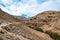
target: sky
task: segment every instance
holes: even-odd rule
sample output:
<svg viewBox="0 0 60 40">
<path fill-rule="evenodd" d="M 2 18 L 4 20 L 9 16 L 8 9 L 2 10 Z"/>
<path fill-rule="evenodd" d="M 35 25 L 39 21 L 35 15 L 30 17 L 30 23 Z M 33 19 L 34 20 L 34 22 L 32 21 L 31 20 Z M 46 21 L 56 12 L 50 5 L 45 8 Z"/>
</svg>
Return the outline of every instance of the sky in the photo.
<svg viewBox="0 0 60 40">
<path fill-rule="evenodd" d="M 44 11 L 52 10 L 56 11 L 60 11 L 60 0 L 0 0 L 0 8 L 4 11 L 12 15 L 20 16 L 27 17 L 27 18 L 30 17 L 34 16 Z"/>
</svg>

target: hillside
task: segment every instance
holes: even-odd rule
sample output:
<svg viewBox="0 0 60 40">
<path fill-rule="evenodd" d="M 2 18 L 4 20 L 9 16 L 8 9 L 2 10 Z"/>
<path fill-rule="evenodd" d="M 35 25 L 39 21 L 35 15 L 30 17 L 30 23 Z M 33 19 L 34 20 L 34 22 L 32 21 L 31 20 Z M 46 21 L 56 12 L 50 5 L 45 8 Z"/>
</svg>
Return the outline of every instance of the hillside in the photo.
<svg viewBox="0 0 60 40">
<path fill-rule="evenodd" d="M 52 22 L 58 20 L 60 16 L 60 12 L 52 11 L 47 11 L 45 12 L 39 13 L 39 14 L 33 17 L 29 18 L 26 22 L 26 23 L 30 25 L 31 24 L 33 26 L 37 26 L 36 27 L 38 26 L 39 27 L 47 23 L 47 24 Z M 36 24 L 37 25 L 35 25 L 35 24 Z M 30 23 L 30 24 L 29 24 L 29 23 Z"/>
<path fill-rule="evenodd" d="M 40 30 L 41 31 L 42 30 L 44 32 L 50 35 L 53 38 L 57 40 L 60 40 L 60 12 L 59 11 L 46 11 L 38 14 L 39 14 L 33 17 L 29 18 L 28 21 L 25 22 L 25 23 L 27 26 L 31 28 L 39 31 Z M 41 29 L 41 30 L 40 29 Z M 55 38 L 54 37 L 55 37 Z"/>
<path fill-rule="evenodd" d="M 53 40 L 48 34 L 41 32 L 39 32 L 30 28 L 26 26 L 23 22 L 25 19 L 24 17 L 23 19 L 19 17 L 19 18 L 8 14 L 5 12 L 3 12 L 0 8 L 0 40 Z"/>
<path fill-rule="evenodd" d="M 13 16 L 5 12 L 3 12 L 0 8 L 0 17 L 1 21 L 5 20 L 3 21 L 14 22 L 23 22 L 21 21 L 25 19 L 26 18 L 15 16 Z"/>
</svg>

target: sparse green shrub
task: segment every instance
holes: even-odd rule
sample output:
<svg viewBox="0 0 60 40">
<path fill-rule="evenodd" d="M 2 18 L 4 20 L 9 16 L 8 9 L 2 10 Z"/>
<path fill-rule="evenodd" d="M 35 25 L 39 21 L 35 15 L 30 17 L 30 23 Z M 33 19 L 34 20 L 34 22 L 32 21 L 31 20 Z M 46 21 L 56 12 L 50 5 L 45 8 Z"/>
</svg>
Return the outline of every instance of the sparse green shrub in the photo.
<svg viewBox="0 0 60 40">
<path fill-rule="evenodd" d="M 1 36 L 0 39 L 1 40 L 3 40 Z"/>
<path fill-rule="evenodd" d="M 0 33 L 3 34 L 5 33 L 1 30 Z"/>
<path fill-rule="evenodd" d="M 1 27 L 4 29 L 8 31 L 10 31 L 10 28 L 8 27 Z"/>
<path fill-rule="evenodd" d="M 43 32 L 43 30 L 41 28 L 37 27 L 34 29 L 41 32 Z"/>
<path fill-rule="evenodd" d="M 34 29 L 33 27 L 29 26 L 27 27 Z"/>
<path fill-rule="evenodd" d="M 55 40 L 60 40 L 60 36 L 56 33 L 48 31 L 44 32 L 48 34 Z"/>
<path fill-rule="evenodd" d="M 48 18 L 53 18 L 53 16 L 48 16 Z"/>
<path fill-rule="evenodd" d="M 29 27 L 40 32 L 43 32 L 49 35 L 50 35 L 51 38 L 55 40 L 60 40 L 60 35 L 59 35 L 56 33 L 49 31 L 44 32 L 43 29 L 42 29 L 38 27 L 34 28 L 30 26 Z"/>
<path fill-rule="evenodd" d="M 34 19 L 36 19 L 35 17 Z"/>
<path fill-rule="evenodd" d="M 47 22 L 47 20 L 43 20 L 43 22 Z"/>
<path fill-rule="evenodd" d="M 30 20 L 32 20 L 31 18 Z"/>
<path fill-rule="evenodd" d="M 34 28 L 35 27 L 27 26 L 33 29 L 38 31 L 43 32 L 43 30 L 42 29 L 38 27 Z"/>
<path fill-rule="evenodd" d="M 52 12 L 48 14 L 52 15 L 50 14 L 56 14 L 54 12 Z"/>
</svg>

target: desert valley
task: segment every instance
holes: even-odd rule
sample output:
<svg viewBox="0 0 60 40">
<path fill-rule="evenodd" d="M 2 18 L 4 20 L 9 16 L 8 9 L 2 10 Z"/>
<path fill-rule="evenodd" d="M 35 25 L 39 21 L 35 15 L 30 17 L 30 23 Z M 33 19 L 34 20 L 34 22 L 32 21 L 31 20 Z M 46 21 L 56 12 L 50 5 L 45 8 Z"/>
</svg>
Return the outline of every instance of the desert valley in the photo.
<svg viewBox="0 0 60 40">
<path fill-rule="evenodd" d="M 53 11 L 51 10 L 40 13 L 38 15 L 28 18 L 17 16 L 13 16 L 5 12 L 0 9 L 0 40 L 60 40 L 60 12 L 58 11 Z"/>
</svg>

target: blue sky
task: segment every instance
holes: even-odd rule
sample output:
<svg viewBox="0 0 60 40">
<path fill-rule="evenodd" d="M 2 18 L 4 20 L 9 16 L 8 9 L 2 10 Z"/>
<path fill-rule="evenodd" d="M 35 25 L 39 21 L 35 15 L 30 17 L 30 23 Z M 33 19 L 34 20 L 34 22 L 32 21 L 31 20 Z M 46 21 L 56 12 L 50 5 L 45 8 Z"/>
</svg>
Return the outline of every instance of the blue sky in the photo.
<svg viewBox="0 0 60 40">
<path fill-rule="evenodd" d="M 44 11 L 51 10 L 60 11 L 60 0 L 0 0 L 0 8 L 4 11 L 12 15 L 20 16 L 27 17 L 31 17 L 37 15 L 39 13 L 43 12 Z"/>
</svg>

